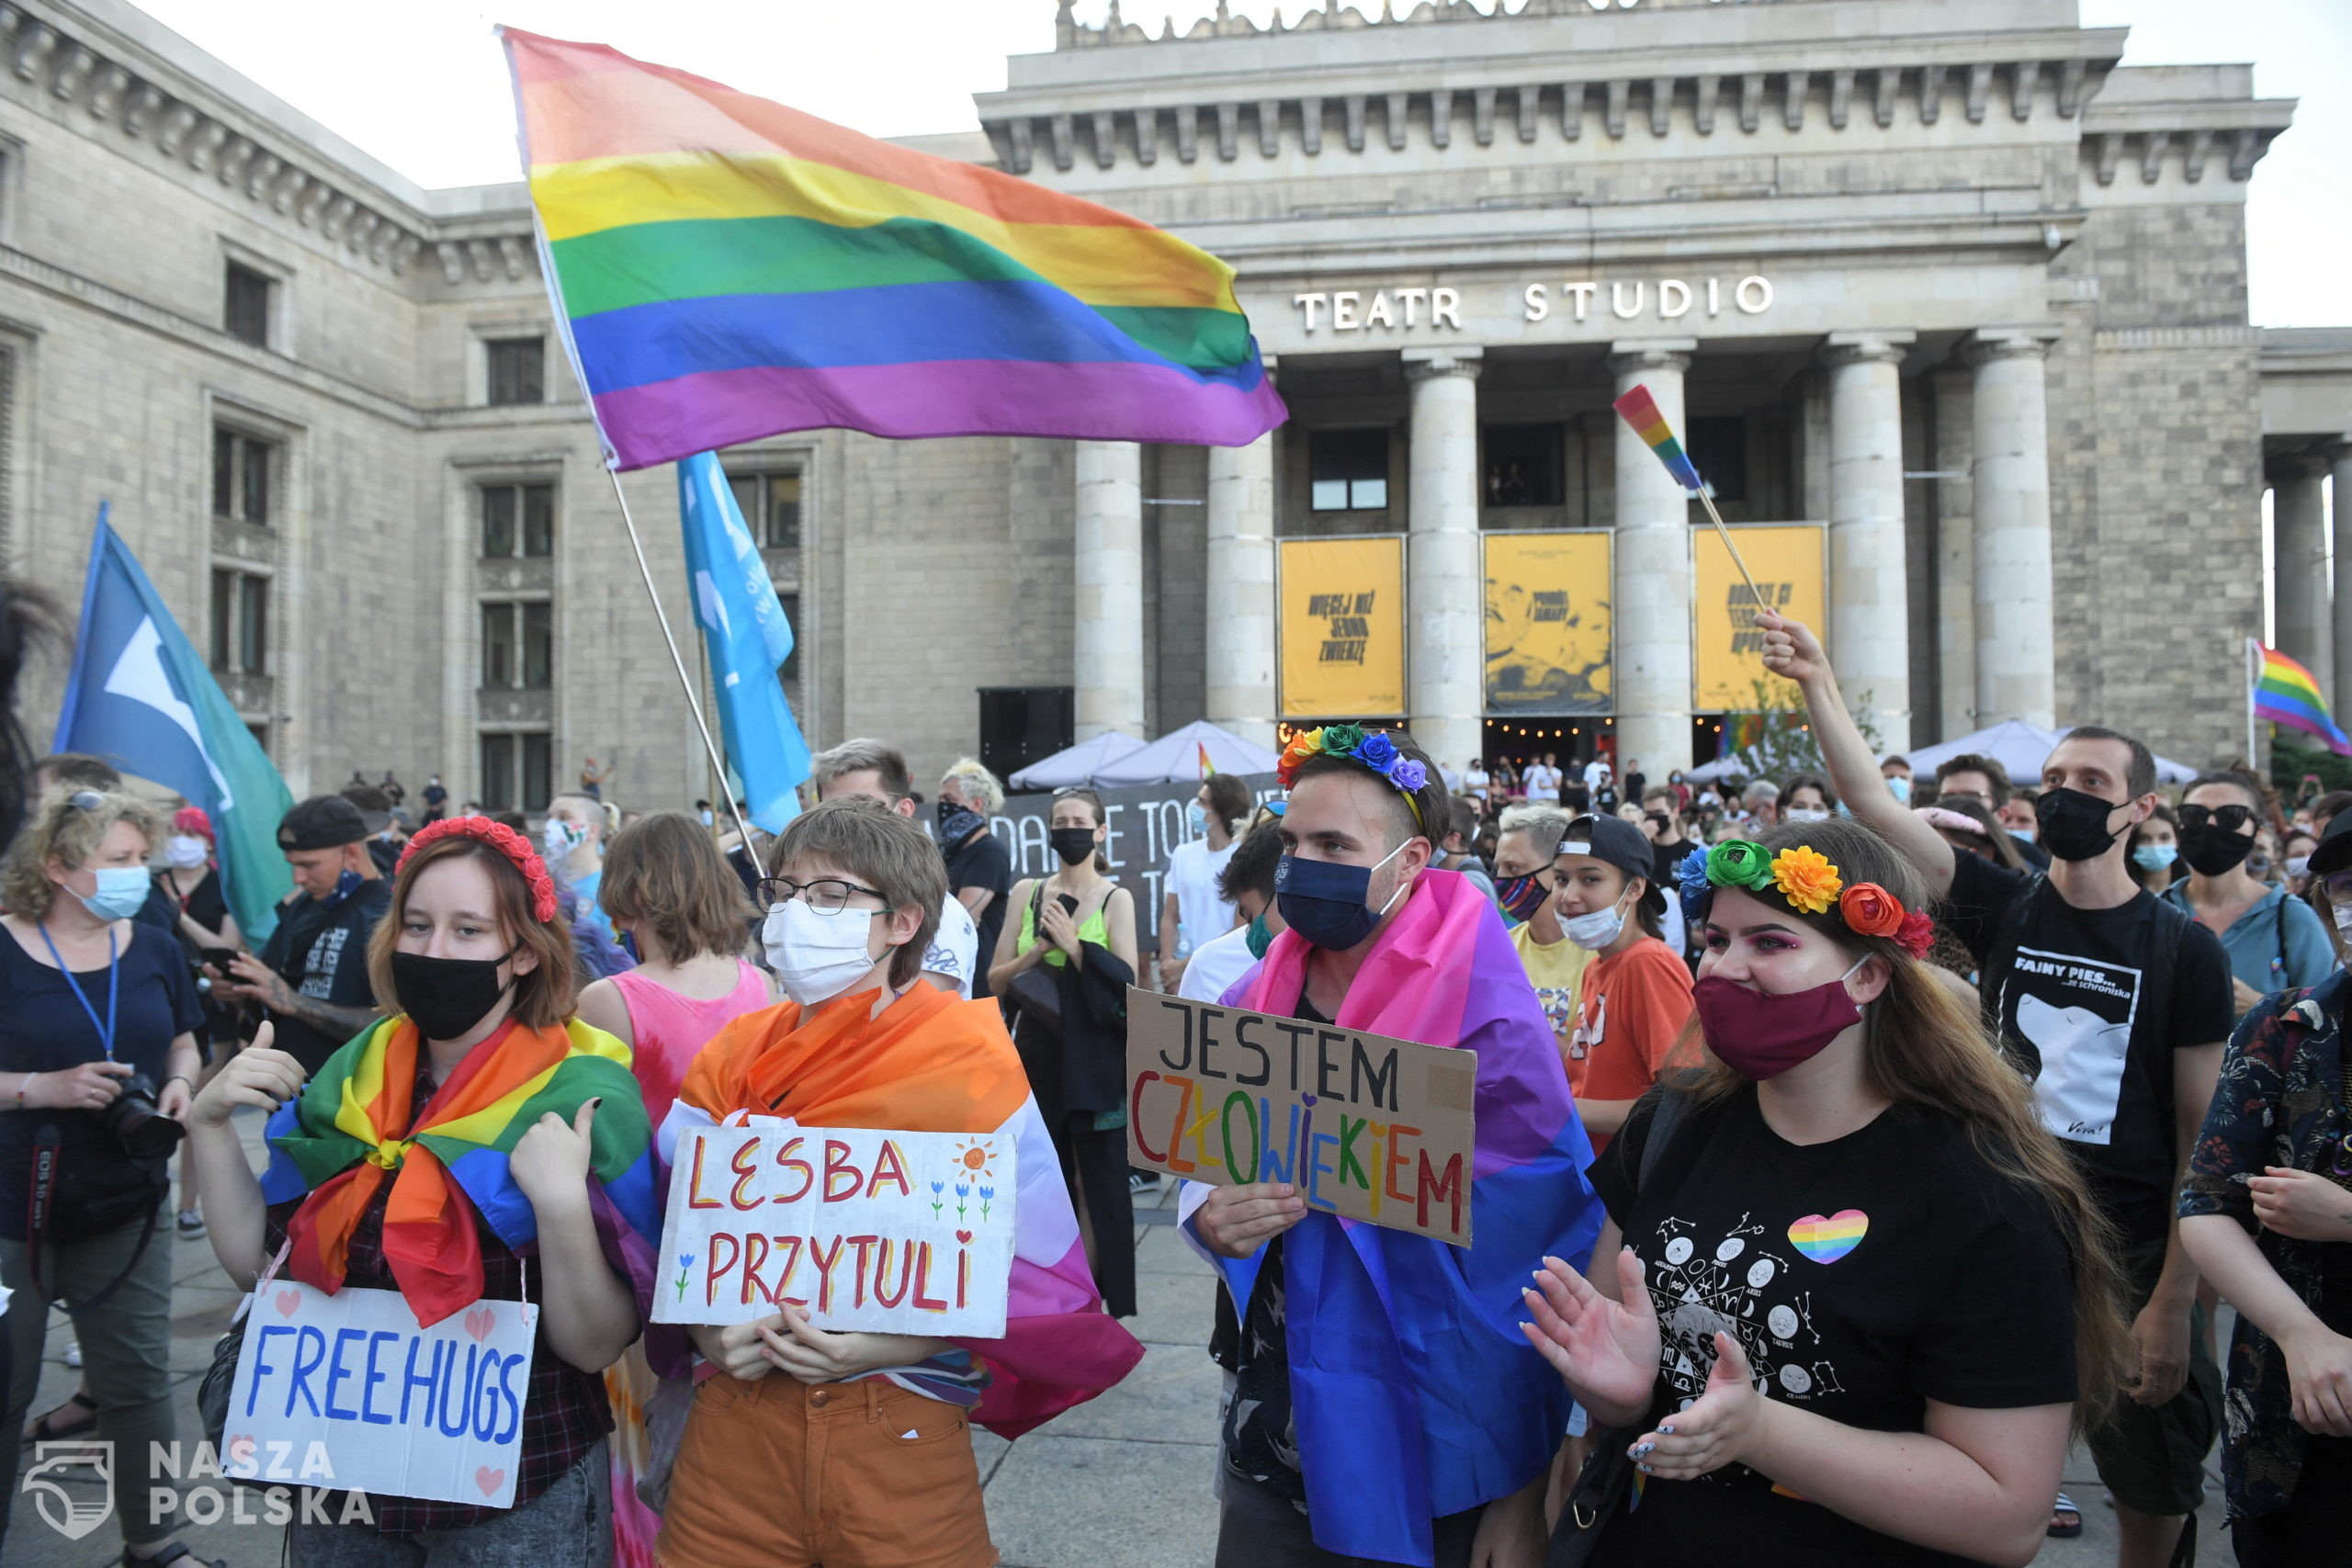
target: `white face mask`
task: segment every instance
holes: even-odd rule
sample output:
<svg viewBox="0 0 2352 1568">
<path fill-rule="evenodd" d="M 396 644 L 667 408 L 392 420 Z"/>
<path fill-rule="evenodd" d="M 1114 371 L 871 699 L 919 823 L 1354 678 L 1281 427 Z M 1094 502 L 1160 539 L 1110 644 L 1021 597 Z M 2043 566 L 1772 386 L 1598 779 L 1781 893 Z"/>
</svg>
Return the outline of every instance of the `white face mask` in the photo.
<svg viewBox="0 0 2352 1568">
<path fill-rule="evenodd" d="M 1830 814 L 1826 809 L 1792 807 L 1784 811 L 1782 817 L 1784 821 L 1798 823 L 1809 823 L 1827 820 Z"/>
<path fill-rule="evenodd" d="M 763 944 L 769 966 L 790 998 L 806 1009 L 839 996 L 871 971 L 876 961 L 867 950 L 872 919 L 884 911 L 842 910 L 831 915 L 821 914 L 802 898 L 774 905 L 763 926 Z"/>
<path fill-rule="evenodd" d="M 1619 938 L 1624 928 L 1626 897 L 1622 897 L 1608 908 L 1566 919 L 1560 922 L 1568 939 L 1586 950 L 1598 952 L 1608 947 Z"/>
<path fill-rule="evenodd" d="M 166 840 L 165 857 L 168 864 L 175 868 L 191 869 L 206 863 L 208 845 L 203 839 L 191 835 L 175 835 Z"/>
<path fill-rule="evenodd" d="M 581 826 L 565 820 L 550 818 L 543 828 L 543 844 L 547 854 L 551 857 L 567 856 L 573 850 L 585 841 L 586 832 Z"/>
<path fill-rule="evenodd" d="M 2337 931 L 2348 939 L 2352 939 L 2352 902 L 2333 904 L 2331 912 L 2334 923 Z"/>
</svg>

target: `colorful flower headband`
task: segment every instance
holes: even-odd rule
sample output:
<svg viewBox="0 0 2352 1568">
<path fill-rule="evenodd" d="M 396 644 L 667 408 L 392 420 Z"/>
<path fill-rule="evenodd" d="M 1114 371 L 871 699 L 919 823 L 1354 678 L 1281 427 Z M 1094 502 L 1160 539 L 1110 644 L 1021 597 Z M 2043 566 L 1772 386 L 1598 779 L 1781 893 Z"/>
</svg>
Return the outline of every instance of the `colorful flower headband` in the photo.
<svg viewBox="0 0 2352 1568">
<path fill-rule="evenodd" d="M 401 870 L 419 851 L 444 839 L 465 838 L 480 840 L 501 852 L 519 869 L 531 890 L 534 917 L 542 924 L 554 922 L 558 907 L 555 885 L 539 853 L 520 833 L 488 818 L 476 816 L 443 819 L 425 826 L 410 839 L 395 867 Z"/>
<path fill-rule="evenodd" d="M 1702 919 L 1715 888 L 1735 887 L 1753 892 L 1775 891 L 1799 911 L 1824 915 L 1834 902 L 1844 923 L 1858 936 L 1890 939 L 1915 959 L 1924 957 L 1933 943 L 1933 922 L 1924 912 L 1907 911 L 1894 896 L 1874 883 L 1844 884 L 1838 867 L 1808 845 L 1784 850 L 1768 861 L 1765 847 L 1752 840 L 1734 840 L 1708 849 L 1695 849 L 1676 867 L 1681 905 L 1686 919 Z"/>
<path fill-rule="evenodd" d="M 1303 763 L 1317 755 L 1340 758 L 1364 765 L 1405 795 L 1417 821 L 1426 829 L 1416 795 L 1427 785 L 1427 770 L 1422 762 L 1401 756 L 1386 733 L 1350 725 L 1333 725 L 1295 734 L 1278 761 L 1277 779 L 1285 791 L 1293 787 Z"/>
</svg>

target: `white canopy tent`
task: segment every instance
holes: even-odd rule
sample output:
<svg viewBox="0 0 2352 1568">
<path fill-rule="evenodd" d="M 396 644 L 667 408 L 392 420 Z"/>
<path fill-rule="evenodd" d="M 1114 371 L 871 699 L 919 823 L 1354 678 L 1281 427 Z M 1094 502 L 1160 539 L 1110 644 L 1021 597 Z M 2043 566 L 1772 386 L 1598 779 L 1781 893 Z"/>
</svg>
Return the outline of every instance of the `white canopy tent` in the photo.
<svg viewBox="0 0 2352 1568">
<path fill-rule="evenodd" d="M 1279 760 L 1277 753 L 1247 741 L 1206 721 L 1196 721 L 1140 747 L 1094 772 L 1093 782 L 1101 786 L 1113 787 L 1192 781 L 1207 776 L 1202 763 L 1204 750 L 1209 768 L 1217 773 L 1250 774 L 1274 772 Z"/>
<path fill-rule="evenodd" d="M 1095 780 L 1098 771 L 1142 749 L 1145 743 L 1122 732 L 1108 731 L 1046 757 L 1012 774 L 1007 784 L 1015 791 L 1040 791 L 1086 784 Z"/>
<path fill-rule="evenodd" d="M 2073 727 L 2046 729 L 2018 720 L 2008 720 L 1958 739 L 1913 750 L 1906 754 L 1917 780 L 1931 779 L 1936 770 L 1952 757 L 1972 754 L 1990 757 L 2000 762 L 2014 783 L 2031 784 L 2038 781 L 2049 754 Z M 2159 783 L 2182 784 L 2197 776 L 2197 770 L 2158 755 L 2155 760 Z M 1914 794 L 1919 804 L 1927 804 L 1924 795 Z"/>
</svg>

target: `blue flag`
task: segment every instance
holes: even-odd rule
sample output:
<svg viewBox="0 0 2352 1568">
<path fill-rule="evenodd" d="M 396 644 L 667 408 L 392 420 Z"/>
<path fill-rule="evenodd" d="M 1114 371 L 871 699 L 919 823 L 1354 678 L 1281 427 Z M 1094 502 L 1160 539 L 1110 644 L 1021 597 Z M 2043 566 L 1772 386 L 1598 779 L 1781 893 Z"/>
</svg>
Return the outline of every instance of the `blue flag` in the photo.
<svg viewBox="0 0 2352 1568">
<path fill-rule="evenodd" d="M 277 825 L 294 802 L 282 778 L 186 636 L 130 550 L 107 524 L 107 506 L 101 504 L 86 580 L 74 655 L 52 750 L 96 755 L 130 773 L 176 791 L 211 818 L 225 898 L 246 940 L 257 948 L 276 927 L 277 903 L 292 891 L 291 876 L 275 839 Z"/>
<path fill-rule="evenodd" d="M 703 630 L 722 725 L 725 755 L 741 785 L 750 819 L 766 832 L 778 833 L 798 811 L 797 786 L 810 776 L 810 755 L 784 694 L 777 671 L 794 649 L 793 632 L 716 456 L 706 452 L 680 461 L 677 467 L 686 565 L 696 619 Z"/>
</svg>

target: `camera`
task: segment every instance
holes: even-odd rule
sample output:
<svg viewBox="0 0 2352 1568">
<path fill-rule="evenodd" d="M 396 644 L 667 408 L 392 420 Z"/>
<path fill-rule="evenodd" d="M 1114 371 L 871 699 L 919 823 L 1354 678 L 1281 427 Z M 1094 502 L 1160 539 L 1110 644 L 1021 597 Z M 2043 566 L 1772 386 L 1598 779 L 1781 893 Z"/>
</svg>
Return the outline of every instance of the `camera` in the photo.
<svg viewBox="0 0 2352 1568">
<path fill-rule="evenodd" d="M 102 1124 L 130 1157 L 147 1162 L 167 1158 L 186 1134 L 180 1123 L 159 1113 L 154 1083 L 143 1073 L 136 1073 L 123 1081 L 120 1094 L 99 1112 Z"/>
</svg>

